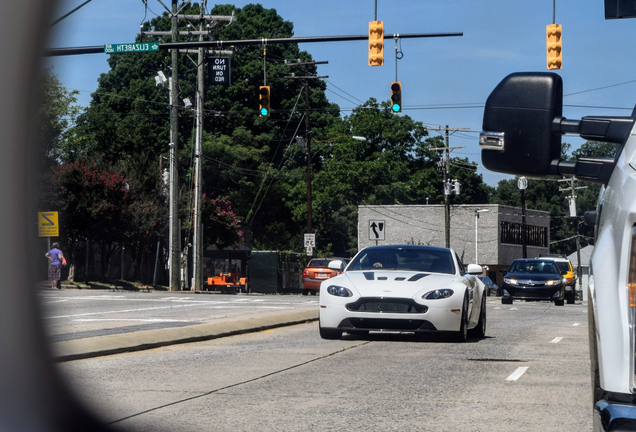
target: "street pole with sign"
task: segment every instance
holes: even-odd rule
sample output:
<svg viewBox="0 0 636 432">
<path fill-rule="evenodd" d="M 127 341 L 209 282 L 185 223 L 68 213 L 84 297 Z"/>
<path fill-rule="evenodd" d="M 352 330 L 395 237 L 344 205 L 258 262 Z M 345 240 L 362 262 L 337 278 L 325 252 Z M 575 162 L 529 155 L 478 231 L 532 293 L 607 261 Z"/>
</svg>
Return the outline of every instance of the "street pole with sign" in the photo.
<svg viewBox="0 0 636 432">
<path fill-rule="evenodd" d="M 525 196 L 525 190 L 527 187 L 527 178 L 522 176 L 518 180 L 518 187 L 520 190 L 521 197 L 522 219 L 521 229 L 522 251 L 522 257 L 527 259 L 527 234 L 526 219 Z"/>
</svg>

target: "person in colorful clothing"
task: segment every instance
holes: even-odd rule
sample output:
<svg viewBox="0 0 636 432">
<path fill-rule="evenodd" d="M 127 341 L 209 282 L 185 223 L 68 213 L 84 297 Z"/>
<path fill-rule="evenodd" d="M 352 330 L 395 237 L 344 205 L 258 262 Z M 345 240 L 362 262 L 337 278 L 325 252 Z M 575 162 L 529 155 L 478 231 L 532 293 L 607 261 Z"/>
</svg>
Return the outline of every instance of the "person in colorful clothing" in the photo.
<svg viewBox="0 0 636 432">
<path fill-rule="evenodd" d="M 48 278 L 51 282 L 51 288 L 55 290 L 58 286 L 58 282 L 61 278 L 61 269 L 64 258 L 61 250 L 59 250 L 59 244 L 56 242 L 52 244 L 52 249 L 44 255 L 49 259 L 50 265 L 48 274 Z"/>
</svg>

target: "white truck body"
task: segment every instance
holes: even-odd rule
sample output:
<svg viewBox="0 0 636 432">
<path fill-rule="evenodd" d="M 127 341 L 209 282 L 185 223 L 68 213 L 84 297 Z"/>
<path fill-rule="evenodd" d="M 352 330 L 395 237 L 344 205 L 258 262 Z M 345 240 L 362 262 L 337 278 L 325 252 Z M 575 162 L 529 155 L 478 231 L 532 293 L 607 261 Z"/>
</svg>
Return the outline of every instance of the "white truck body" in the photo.
<svg viewBox="0 0 636 432">
<path fill-rule="evenodd" d="M 588 287 L 588 314 L 594 425 L 594 431 L 613 431 L 636 430 L 636 137 L 636 108 L 630 117 L 585 117 L 580 120 L 569 120 L 562 117 L 562 82 L 558 75 L 551 73 L 518 73 L 507 76 L 491 94 L 486 104 L 480 144 L 484 166 L 490 170 L 512 174 L 539 177 L 573 175 L 580 179 L 603 184 L 596 209 L 587 213 L 585 219 L 595 225 L 595 246 L 590 261 L 590 273 Z M 577 161 L 561 160 L 561 136 L 566 133 L 576 134 L 588 140 L 615 143 L 620 150 L 615 158 L 581 158 Z"/>
</svg>

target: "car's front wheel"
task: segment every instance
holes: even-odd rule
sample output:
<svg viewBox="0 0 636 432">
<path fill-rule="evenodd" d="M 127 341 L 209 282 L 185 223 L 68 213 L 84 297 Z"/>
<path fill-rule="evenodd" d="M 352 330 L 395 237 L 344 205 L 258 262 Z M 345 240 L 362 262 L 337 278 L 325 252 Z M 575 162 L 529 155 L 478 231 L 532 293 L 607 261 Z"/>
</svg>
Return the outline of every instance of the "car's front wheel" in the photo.
<svg viewBox="0 0 636 432">
<path fill-rule="evenodd" d="M 320 326 L 319 327 L 319 333 L 321 337 L 321 338 L 325 339 L 330 340 L 340 339 L 342 335 L 342 331 L 334 329 L 324 328 Z"/>
<path fill-rule="evenodd" d="M 485 296 L 482 301 L 482 304 L 478 323 L 476 327 L 470 331 L 470 335 L 474 337 L 480 338 L 484 338 L 486 333 L 486 301 Z"/>
<path fill-rule="evenodd" d="M 566 298 L 567 304 L 575 304 L 575 290 L 574 285 L 570 291 L 566 291 Z"/>
<path fill-rule="evenodd" d="M 465 342 L 468 337 L 467 315 L 468 305 L 468 298 L 465 294 L 461 314 L 460 325 L 460 329 L 455 335 L 455 340 L 458 342 Z"/>
</svg>

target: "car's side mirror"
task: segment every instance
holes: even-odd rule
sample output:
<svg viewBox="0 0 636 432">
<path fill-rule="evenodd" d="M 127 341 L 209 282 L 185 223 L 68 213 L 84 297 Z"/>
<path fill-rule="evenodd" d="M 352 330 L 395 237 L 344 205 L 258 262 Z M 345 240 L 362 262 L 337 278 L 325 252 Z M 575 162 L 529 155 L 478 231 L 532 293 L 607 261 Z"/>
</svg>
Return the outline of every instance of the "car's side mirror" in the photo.
<svg viewBox="0 0 636 432">
<path fill-rule="evenodd" d="M 563 175 L 574 175 L 583 180 L 602 183 L 608 183 L 616 162 L 615 158 L 592 157 L 569 161 L 561 160 L 561 135 L 568 133 L 578 135 L 586 140 L 616 143 L 624 145 L 634 125 L 635 110 L 631 117 L 585 117 L 580 120 L 569 120 L 562 117 L 563 86 L 561 77 L 554 73 L 540 72 L 542 73 L 514 73 L 504 78 L 487 99 L 484 112 L 483 127 L 479 143 L 482 150 L 482 163 L 489 170 L 508 174 L 541 177 Z"/>
<path fill-rule="evenodd" d="M 475 264 L 469 264 L 467 268 L 467 273 L 473 275 L 480 275 L 483 273 L 483 269 L 482 266 Z"/>
<path fill-rule="evenodd" d="M 343 266 L 343 261 L 339 260 L 333 260 L 329 262 L 328 267 L 329 269 L 340 270 L 338 271 L 342 270 Z"/>
<path fill-rule="evenodd" d="M 584 214 L 584 219 L 586 223 L 594 227 L 597 223 L 598 216 L 598 212 L 596 211 L 586 211 Z"/>
<path fill-rule="evenodd" d="M 506 268 L 502 268 L 504 269 L 500 269 L 499 272 L 505 275 L 508 271 Z"/>
<path fill-rule="evenodd" d="M 490 170 L 509 174 L 539 176 L 549 175 L 552 161 L 559 158 L 561 153 L 561 134 L 553 132 L 552 127 L 554 119 L 562 116 L 562 81 L 559 75 L 552 73 L 515 73 L 504 78 L 487 99 L 483 119 L 483 131 L 480 137 L 483 165 Z"/>
</svg>

